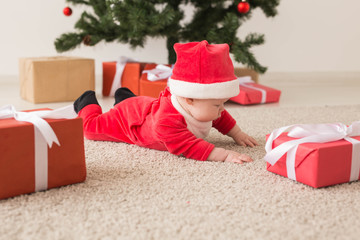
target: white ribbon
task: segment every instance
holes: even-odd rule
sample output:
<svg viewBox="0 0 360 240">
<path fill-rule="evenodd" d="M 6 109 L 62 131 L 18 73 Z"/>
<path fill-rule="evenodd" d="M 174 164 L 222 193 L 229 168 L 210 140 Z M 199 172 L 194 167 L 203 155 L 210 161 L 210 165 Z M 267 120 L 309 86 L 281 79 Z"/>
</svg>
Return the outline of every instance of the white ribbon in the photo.
<svg viewBox="0 0 360 240">
<path fill-rule="evenodd" d="M 167 66 L 162 64 L 158 64 L 154 69 L 148 70 L 144 70 L 143 73 L 147 73 L 147 79 L 150 81 L 155 81 L 162 80 L 168 78 L 172 75 L 173 65 L 170 67 Z"/>
<path fill-rule="evenodd" d="M 259 103 L 265 103 L 266 101 L 266 90 L 256 87 L 252 85 L 249 84 L 251 83 L 255 83 L 251 78 L 250 76 L 246 76 L 244 77 L 238 77 L 239 83 L 239 84 L 245 87 L 253 89 L 261 92 L 261 102 Z"/>
<path fill-rule="evenodd" d="M 116 64 L 116 72 L 114 77 L 109 95 L 110 96 L 114 96 L 117 89 L 121 87 L 121 80 L 125 66 L 127 62 L 134 62 L 135 60 L 128 58 L 124 56 L 122 56 L 118 58 L 118 60 Z"/>
<path fill-rule="evenodd" d="M 7 105 L 0 108 L 0 119 L 13 118 L 19 121 L 31 122 L 34 126 L 35 150 L 35 191 L 47 190 L 48 176 L 48 145 L 51 149 L 53 142 L 60 146 L 59 140 L 51 127 L 43 118 L 54 119 L 58 119 L 63 118 L 67 119 L 76 118 L 77 116 L 73 108 L 73 104 L 68 106 L 54 110 L 47 110 L 28 112 L 20 112 L 16 111 L 15 107 L 11 105 Z"/>
<path fill-rule="evenodd" d="M 296 181 L 295 168 L 295 158 L 297 147 L 303 143 L 322 143 L 336 141 L 343 139 L 351 143 L 353 147 L 352 155 L 351 170 L 349 181 L 354 181 L 359 179 L 360 165 L 360 141 L 359 141 L 351 137 L 360 136 L 360 121 L 352 123 L 349 127 L 341 123 L 329 124 L 298 124 L 287 126 L 274 130 L 270 135 L 265 146 L 266 153 L 264 160 L 273 165 L 286 153 L 288 153 L 286 161 L 288 177 Z M 283 143 L 273 149 L 272 150 L 273 141 L 286 131 L 288 131 L 288 136 L 292 137 L 297 139 Z"/>
</svg>

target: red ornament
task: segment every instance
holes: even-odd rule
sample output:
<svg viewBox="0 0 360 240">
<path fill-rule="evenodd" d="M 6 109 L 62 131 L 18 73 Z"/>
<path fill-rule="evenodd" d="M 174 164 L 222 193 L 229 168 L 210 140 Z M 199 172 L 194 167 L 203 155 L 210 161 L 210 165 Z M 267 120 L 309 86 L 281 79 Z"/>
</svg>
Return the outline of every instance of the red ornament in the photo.
<svg viewBox="0 0 360 240">
<path fill-rule="evenodd" d="M 240 13 L 244 14 L 248 12 L 250 8 L 250 6 L 247 2 L 243 1 L 239 3 L 237 7 L 239 13 Z"/>
<path fill-rule="evenodd" d="M 69 16 L 72 14 L 72 9 L 69 7 L 65 7 L 63 10 L 64 15 Z"/>
</svg>

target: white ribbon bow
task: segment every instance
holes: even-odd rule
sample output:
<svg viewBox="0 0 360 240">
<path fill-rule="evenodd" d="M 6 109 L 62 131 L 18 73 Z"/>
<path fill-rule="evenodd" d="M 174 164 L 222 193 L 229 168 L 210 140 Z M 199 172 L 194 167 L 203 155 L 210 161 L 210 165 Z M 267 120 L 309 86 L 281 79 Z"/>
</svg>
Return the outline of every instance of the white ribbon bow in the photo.
<svg viewBox="0 0 360 240">
<path fill-rule="evenodd" d="M 243 77 L 239 77 L 237 78 L 240 84 L 243 85 L 247 83 L 256 83 L 252 80 L 251 76 L 245 76 Z"/>
<path fill-rule="evenodd" d="M 72 105 L 61 108 L 54 110 L 45 110 L 29 112 L 18 112 L 13 105 L 7 105 L 0 108 L 0 119 L 13 118 L 19 121 L 23 121 L 33 123 L 34 127 L 38 129 L 46 141 L 46 142 L 51 149 L 53 142 L 60 146 L 60 144 L 53 130 L 47 122 L 43 118 L 55 119 L 64 118 L 68 119 L 78 117 L 74 110 Z"/>
<path fill-rule="evenodd" d="M 32 123 L 34 125 L 35 147 L 35 191 L 39 191 L 47 189 L 48 173 L 48 168 L 47 161 L 48 157 L 47 150 L 48 145 L 51 149 L 53 142 L 60 146 L 59 141 L 55 133 L 51 127 L 43 118 L 54 119 L 60 119 L 62 118 L 67 119 L 76 118 L 77 116 L 73 108 L 73 104 L 68 106 L 54 110 L 45 110 L 29 112 L 18 112 L 13 105 L 7 105 L 0 108 L 0 119 L 14 118 L 18 121 L 23 121 Z"/>
<path fill-rule="evenodd" d="M 172 67 L 169 67 L 165 65 L 159 64 L 154 69 L 148 70 L 144 70 L 143 73 L 147 73 L 147 79 L 150 81 L 156 81 L 168 78 L 172 75 L 173 66 L 172 64 Z"/>
<path fill-rule="evenodd" d="M 243 77 L 238 77 L 239 83 L 241 85 L 245 87 L 253 89 L 261 92 L 261 103 L 265 103 L 266 101 L 266 90 L 250 85 L 248 84 L 251 83 L 255 83 L 251 78 L 250 76 L 245 76 Z"/>
<path fill-rule="evenodd" d="M 127 62 L 134 62 L 135 60 L 128 58 L 124 56 L 120 56 L 117 61 L 116 66 L 116 72 L 114 77 L 109 95 L 110 96 L 114 96 L 117 89 L 121 87 L 121 80 L 125 66 Z"/>
<path fill-rule="evenodd" d="M 288 154 L 287 161 L 287 167 L 288 177 L 296 181 L 295 168 L 295 155 L 298 146 L 303 143 L 323 143 L 337 141 L 343 139 L 352 143 L 353 145 L 352 161 L 350 181 L 358 180 L 360 168 L 360 141 L 359 141 L 351 137 L 360 136 L 360 121 L 352 123 L 349 127 L 341 123 L 329 124 L 298 124 L 286 126 L 275 130 L 270 134 L 265 146 L 266 153 L 264 160 L 273 165 L 286 153 Z M 272 149 L 273 141 L 287 130 L 288 132 L 288 136 L 299 139 L 286 142 Z"/>
</svg>

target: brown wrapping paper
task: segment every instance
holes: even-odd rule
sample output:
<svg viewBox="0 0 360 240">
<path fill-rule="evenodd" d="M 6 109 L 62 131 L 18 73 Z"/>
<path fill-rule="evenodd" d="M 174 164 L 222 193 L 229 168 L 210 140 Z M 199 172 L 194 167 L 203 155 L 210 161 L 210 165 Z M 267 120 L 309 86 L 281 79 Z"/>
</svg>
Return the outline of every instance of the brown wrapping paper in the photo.
<svg viewBox="0 0 360 240">
<path fill-rule="evenodd" d="M 73 101 L 77 99 L 85 90 L 95 90 L 95 66 L 93 59 L 74 57 L 37 57 L 35 58 L 23 58 L 19 59 L 20 94 L 22 98 L 31 102 L 36 103 L 52 102 Z"/>
<path fill-rule="evenodd" d="M 256 83 L 260 82 L 259 81 L 259 74 L 255 71 L 251 69 L 245 68 L 243 68 L 235 67 L 234 70 L 235 75 L 238 77 L 251 76 L 252 80 Z"/>
</svg>

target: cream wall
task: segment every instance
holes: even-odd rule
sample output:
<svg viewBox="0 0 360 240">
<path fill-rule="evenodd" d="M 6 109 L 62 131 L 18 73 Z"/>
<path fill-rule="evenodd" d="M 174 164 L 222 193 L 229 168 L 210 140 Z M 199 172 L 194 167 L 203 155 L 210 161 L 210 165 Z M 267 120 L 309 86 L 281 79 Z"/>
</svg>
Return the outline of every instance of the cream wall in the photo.
<svg viewBox="0 0 360 240">
<path fill-rule="evenodd" d="M 260 10 L 254 12 L 252 19 L 244 24 L 240 29 L 239 37 L 243 37 L 247 32 L 257 32 L 266 34 L 266 43 L 253 49 L 258 60 L 264 65 L 269 67 L 269 72 L 289 72 L 330 71 L 360 71 L 360 62 L 357 58 L 360 54 L 360 49 L 358 45 L 360 41 L 360 1 L 356 0 L 339 1 L 335 0 L 281 0 L 278 16 L 273 19 L 266 19 Z M 2 12 L 0 16 L 1 41 L 0 48 L 0 75 L 16 75 L 18 71 L 18 57 L 47 56 L 57 55 L 53 43 L 56 37 L 65 32 L 73 30 L 73 26 L 81 12 L 79 7 L 73 7 L 74 12 L 71 17 L 65 17 L 62 12 L 65 5 L 65 0 L 14 0 L 3 3 Z M 162 63 L 166 62 L 167 53 L 164 47 L 165 43 L 163 39 L 148 39 L 145 48 L 131 51 L 128 46 L 114 43 L 100 44 L 92 48 L 84 46 L 62 55 L 89 57 L 96 59 L 96 74 L 101 74 L 101 62 L 114 60 L 121 55 L 131 56 L 135 59 Z M 187 7 L 187 12 L 191 14 L 192 7 Z"/>
</svg>

